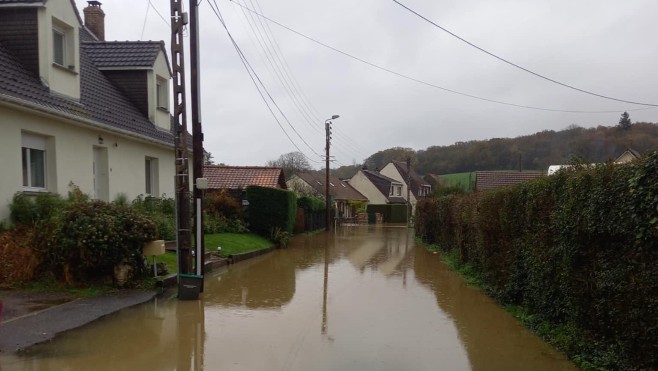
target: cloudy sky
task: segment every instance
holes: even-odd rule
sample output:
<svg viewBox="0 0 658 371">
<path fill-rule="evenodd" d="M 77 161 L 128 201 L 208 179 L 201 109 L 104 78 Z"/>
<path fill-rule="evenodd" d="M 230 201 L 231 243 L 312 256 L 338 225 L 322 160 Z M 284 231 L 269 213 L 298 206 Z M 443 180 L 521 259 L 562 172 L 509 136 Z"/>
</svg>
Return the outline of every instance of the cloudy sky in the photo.
<svg viewBox="0 0 658 371">
<path fill-rule="evenodd" d="M 544 130 L 561 130 L 573 124 L 585 127 L 616 125 L 622 111 L 629 111 L 632 121 L 658 122 L 658 108 L 603 99 L 554 84 L 501 61 L 455 38 L 390 0 L 215 0 L 231 34 L 266 88 L 264 94 L 280 125 L 267 107 L 211 6 L 214 0 L 200 0 L 200 11 L 202 115 L 206 149 L 212 153 L 215 161 L 233 165 L 261 165 L 299 147 L 316 169 L 323 165 L 325 119 L 337 114 L 341 117 L 333 121 L 332 167 L 359 163 L 377 151 L 396 146 L 418 149 L 464 141 L 525 135 Z M 658 47 L 655 28 L 658 1 L 652 0 L 497 0 L 397 0 L 429 20 L 485 50 L 536 73 L 583 90 L 628 101 L 658 104 Z M 164 40 L 170 45 L 169 0 L 103 0 L 107 40 Z M 551 110 L 582 111 L 574 113 L 523 108 L 467 97 L 447 90 L 496 101 Z M 251 9 L 280 24 L 273 23 L 245 9 Z M 87 3 L 76 0 L 80 10 Z"/>
</svg>

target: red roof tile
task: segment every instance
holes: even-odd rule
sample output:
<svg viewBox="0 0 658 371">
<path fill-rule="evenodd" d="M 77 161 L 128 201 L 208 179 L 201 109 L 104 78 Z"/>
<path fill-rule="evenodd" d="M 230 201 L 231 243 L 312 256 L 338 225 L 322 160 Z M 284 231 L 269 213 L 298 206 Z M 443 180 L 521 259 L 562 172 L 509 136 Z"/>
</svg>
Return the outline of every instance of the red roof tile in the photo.
<svg viewBox="0 0 658 371">
<path fill-rule="evenodd" d="M 204 177 L 208 179 L 208 183 L 209 189 L 243 189 L 252 185 L 257 186 L 287 189 L 282 168 L 270 167 L 245 166 L 245 167 L 234 166 L 206 165 L 204 168 Z"/>
<path fill-rule="evenodd" d="M 497 188 L 505 186 L 509 186 L 541 177 L 544 174 L 540 172 L 507 172 L 485 171 L 478 171 L 476 174 L 476 190 L 479 191 Z"/>
</svg>

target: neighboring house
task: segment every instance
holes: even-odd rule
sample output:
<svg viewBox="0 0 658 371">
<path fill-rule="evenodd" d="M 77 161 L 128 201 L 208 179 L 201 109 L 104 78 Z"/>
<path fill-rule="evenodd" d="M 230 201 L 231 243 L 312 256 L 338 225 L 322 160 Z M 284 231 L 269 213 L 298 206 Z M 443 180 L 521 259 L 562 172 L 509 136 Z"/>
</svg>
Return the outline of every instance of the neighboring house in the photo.
<svg viewBox="0 0 658 371">
<path fill-rule="evenodd" d="M 632 149 L 628 148 L 623 152 L 623 153 L 614 160 L 614 163 L 619 164 L 621 164 L 628 163 L 641 158 L 642 157 L 640 153 Z"/>
<path fill-rule="evenodd" d="M 337 177 L 329 177 L 329 190 L 330 198 L 337 212 L 337 217 L 350 218 L 356 216 L 356 206 L 353 202 L 367 202 L 368 200 L 365 196 L 355 189 L 347 182 L 342 180 Z M 309 195 L 325 199 L 325 187 L 326 177 L 316 173 L 306 172 L 292 176 L 288 183 L 288 188 L 292 190 L 297 194 L 302 196 Z"/>
<path fill-rule="evenodd" d="M 402 204 L 406 204 L 406 200 L 403 196 L 403 183 L 374 171 L 363 169 L 357 172 L 349 181 L 350 185 L 367 198 L 370 205 Z"/>
<path fill-rule="evenodd" d="M 432 190 L 436 189 L 437 187 L 446 186 L 449 184 L 439 175 L 433 174 L 428 174 L 423 177 L 423 180 L 428 184 L 429 184 Z"/>
<path fill-rule="evenodd" d="M 415 208 L 416 204 L 419 199 L 430 195 L 431 191 L 431 185 L 418 176 L 412 168 L 408 173 L 406 163 L 399 161 L 391 161 L 380 172 L 380 174 L 391 178 L 403 184 L 402 191 L 402 196 L 406 202 L 407 196 L 407 186 L 410 190 L 409 195 L 412 208 L 412 214 L 415 213 Z"/>
<path fill-rule="evenodd" d="M 0 220 L 8 217 L 8 203 L 15 193 L 37 194 L 46 192 L 65 194 L 72 183 L 96 199 L 109 201 L 121 193 L 132 199 L 141 194 L 173 196 L 175 167 L 169 103 L 169 83 L 171 74 L 163 42 L 104 42 L 104 15 L 99 1 L 89 1 L 89 6 L 84 9 L 84 25 L 73 0 L 0 0 L 0 151 L 3 159 L 0 166 L 3 175 L 0 179 Z"/>
<path fill-rule="evenodd" d="M 282 168 L 274 167 L 242 166 L 205 165 L 203 169 L 204 177 L 208 179 L 208 191 L 227 190 L 235 199 L 246 200 L 246 188 L 249 186 L 257 186 L 283 189 L 287 189 L 285 178 Z"/>
<path fill-rule="evenodd" d="M 494 171 L 476 171 L 476 191 L 481 191 L 493 189 L 501 187 L 508 186 L 539 178 L 544 174 L 540 172 L 516 172 Z"/>
</svg>

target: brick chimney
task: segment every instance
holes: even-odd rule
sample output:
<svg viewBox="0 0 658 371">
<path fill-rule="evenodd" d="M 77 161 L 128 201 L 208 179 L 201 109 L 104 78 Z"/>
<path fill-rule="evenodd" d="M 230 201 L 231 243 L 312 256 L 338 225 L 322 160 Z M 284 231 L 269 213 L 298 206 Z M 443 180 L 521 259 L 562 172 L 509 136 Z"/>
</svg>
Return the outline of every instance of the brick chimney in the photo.
<svg viewBox="0 0 658 371">
<path fill-rule="evenodd" d="M 83 9 L 84 15 L 84 22 L 86 27 L 101 41 L 105 41 L 104 20 L 105 14 L 101 8 L 101 2 L 97 1 L 88 1 L 88 6 Z"/>
</svg>

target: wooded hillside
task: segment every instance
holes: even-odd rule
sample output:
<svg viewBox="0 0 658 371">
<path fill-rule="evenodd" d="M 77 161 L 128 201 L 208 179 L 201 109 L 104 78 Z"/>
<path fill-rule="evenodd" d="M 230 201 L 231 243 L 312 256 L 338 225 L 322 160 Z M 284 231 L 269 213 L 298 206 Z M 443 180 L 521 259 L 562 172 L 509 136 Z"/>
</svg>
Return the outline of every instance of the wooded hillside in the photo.
<svg viewBox="0 0 658 371">
<path fill-rule="evenodd" d="M 447 146 L 433 146 L 423 150 L 415 151 L 409 148 L 396 147 L 377 152 L 364 161 L 368 169 L 380 169 L 392 160 L 405 161 L 407 156 L 411 157 L 413 165 L 419 174 L 445 174 L 481 170 L 499 170 L 508 169 L 539 170 L 544 171 L 551 165 L 568 163 L 570 159 L 577 156 L 587 163 L 599 163 L 615 158 L 629 147 L 644 155 L 658 148 L 658 123 L 636 123 L 626 130 L 616 127 L 581 128 L 575 125 L 561 131 L 547 130 L 530 135 L 513 138 L 497 138 L 481 141 L 460 142 Z M 350 171 L 356 172 L 358 168 L 350 166 L 349 169 L 337 169 L 341 174 Z"/>
</svg>

